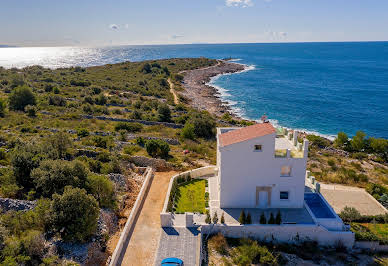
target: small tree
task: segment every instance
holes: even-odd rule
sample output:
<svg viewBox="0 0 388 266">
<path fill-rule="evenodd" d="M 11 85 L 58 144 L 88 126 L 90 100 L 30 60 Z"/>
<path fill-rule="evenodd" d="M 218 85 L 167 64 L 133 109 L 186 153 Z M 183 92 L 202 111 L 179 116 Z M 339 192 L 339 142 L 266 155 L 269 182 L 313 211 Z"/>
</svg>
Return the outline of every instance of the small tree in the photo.
<svg viewBox="0 0 388 266">
<path fill-rule="evenodd" d="M 206 213 L 206 217 L 205 222 L 208 224 L 212 223 L 211 222 L 211 217 L 209 212 L 207 209 Z"/>
<path fill-rule="evenodd" d="M 351 141 L 351 146 L 353 151 L 362 151 L 365 147 L 365 138 L 366 134 L 365 133 L 361 131 L 357 131 L 356 134 Z"/>
<path fill-rule="evenodd" d="M 271 211 L 270 216 L 270 217 L 268 221 L 268 224 L 275 224 L 275 219 L 273 214 Z"/>
<path fill-rule="evenodd" d="M 63 239 L 67 241 L 86 241 L 95 231 L 97 227 L 97 223 L 99 212 L 98 203 L 93 196 L 87 194 L 85 190 L 68 186 L 65 189 L 62 195 L 54 194 L 51 208 L 53 229 L 60 234 Z"/>
<path fill-rule="evenodd" d="M 158 116 L 159 121 L 164 122 L 170 122 L 171 120 L 171 111 L 167 104 L 163 104 L 159 106 L 158 111 Z"/>
<path fill-rule="evenodd" d="M 34 94 L 30 88 L 26 86 L 21 86 L 23 87 L 18 87 L 13 90 L 9 98 L 9 105 L 10 109 L 15 110 L 24 111 L 24 108 L 28 105 L 35 105 L 36 103 L 36 99 Z"/>
<path fill-rule="evenodd" d="M 259 220 L 260 224 L 267 224 L 267 221 L 264 213 L 263 211 L 260 217 L 260 222 Z"/>
<path fill-rule="evenodd" d="M 218 223 L 218 217 L 217 212 L 214 212 L 213 219 L 213 223 L 216 224 Z"/>
<path fill-rule="evenodd" d="M 184 127 L 181 131 L 181 136 L 184 138 L 193 140 L 195 139 L 195 135 L 194 131 L 195 133 L 194 125 L 188 122 L 187 122 Z"/>
<path fill-rule="evenodd" d="M 240 224 L 245 224 L 246 222 L 246 218 L 244 210 L 242 210 L 240 214 L 239 221 Z"/>
<path fill-rule="evenodd" d="M 224 214 L 223 212 L 221 218 L 220 222 L 221 224 L 225 224 L 225 221 Z"/>
<path fill-rule="evenodd" d="M 252 224 L 252 218 L 250 213 L 248 212 L 246 219 L 246 224 Z"/>
<path fill-rule="evenodd" d="M 167 159 L 169 154 L 170 148 L 168 144 L 164 141 L 160 140 L 156 140 L 152 139 L 153 140 L 148 140 L 145 145 L 146 150 L 149 155 L 153 157 L 158 157 L 158 156 L 162 158 Z"/>
<path fill-rule="evenodd" d="M 275 218 L 275 223 L 279 225 L 283 222 L 282 221 L 280 210 L 279 209 Z"/>
<path fill-rule="evenodd" d="M 334 145 L 339 148 L 343 148 L 348 142 L 348 135 L 344 132 L 339 132 L 336 139 L 334 141 Z"/>
<path fill-rule="evenodd" d="M 341 212 L 339 215 L 343 221 L 347 222 L 351 222 L 357 220 L 361 218 L 361 215 L 359 211 L 353 207 L 350 207 L 346 206 Z"/>
<path fill-rule="evenodd" d="M 115 198 L 115 194 L 113 182 L 110 179 L 103 175 L 89 175 L 87 179 L 88 181 L 88 190 L 90 190 L 90 192 L 96 199 L 99 203 L 100 208 L 101 207 L 112 207 L 114 206 Z"/>
</svg>

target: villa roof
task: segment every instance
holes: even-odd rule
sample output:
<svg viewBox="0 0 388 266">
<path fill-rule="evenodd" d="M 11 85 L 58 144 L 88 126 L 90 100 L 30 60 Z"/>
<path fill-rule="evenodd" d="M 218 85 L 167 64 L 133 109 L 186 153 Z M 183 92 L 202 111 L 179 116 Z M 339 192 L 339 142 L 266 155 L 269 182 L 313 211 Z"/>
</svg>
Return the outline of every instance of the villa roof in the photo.
<svg viewBox="0 0 388 266">
<path fill-rule="evenodd" d="M 256 138 L 266 135 L 271 134 L 276 132 L 275 128 L 269 123 L 258 123 L 253 125 L 233 130 L 223 133 L 219 135 L 220 146 L 226 146 L 237 143 Z"/>
</svg>

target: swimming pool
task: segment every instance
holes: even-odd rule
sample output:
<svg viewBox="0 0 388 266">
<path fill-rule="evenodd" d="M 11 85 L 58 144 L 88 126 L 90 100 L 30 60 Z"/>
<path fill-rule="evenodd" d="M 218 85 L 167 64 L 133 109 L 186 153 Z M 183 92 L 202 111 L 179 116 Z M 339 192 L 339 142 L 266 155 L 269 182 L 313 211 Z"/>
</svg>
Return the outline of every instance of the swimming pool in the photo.
<svg viewBox="0 0 388 266">
<path fill-rule="evenodd" d="M 335 216 L 333 213 L 322 199 L 317 193 L 305 193 L 304 197 L 305 201 L 312 212 L 317 219 L 324 218 L 335 218 Z"/>
</svg>

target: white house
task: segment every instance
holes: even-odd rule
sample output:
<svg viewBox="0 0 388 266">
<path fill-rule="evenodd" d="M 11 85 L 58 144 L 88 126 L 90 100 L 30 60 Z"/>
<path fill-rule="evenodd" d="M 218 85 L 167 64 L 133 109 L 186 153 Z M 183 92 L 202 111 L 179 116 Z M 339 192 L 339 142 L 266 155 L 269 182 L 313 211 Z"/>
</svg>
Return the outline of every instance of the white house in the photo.
<svg viewBox="0 0 388 266">
<path fill-rule="evenodd" d="M 303 208 L 304 204 L 305 181 L 307 157 L 308 153 L 308 141 L 304 139 L 303 144 L 298 142 L 296 134 L 285 136 L 277 136 L 277 130 L 269 123 L 260 123 L 242 128 L 217 128 L 217 157 L 219 198 L 220 208 Z"/>
</svg>

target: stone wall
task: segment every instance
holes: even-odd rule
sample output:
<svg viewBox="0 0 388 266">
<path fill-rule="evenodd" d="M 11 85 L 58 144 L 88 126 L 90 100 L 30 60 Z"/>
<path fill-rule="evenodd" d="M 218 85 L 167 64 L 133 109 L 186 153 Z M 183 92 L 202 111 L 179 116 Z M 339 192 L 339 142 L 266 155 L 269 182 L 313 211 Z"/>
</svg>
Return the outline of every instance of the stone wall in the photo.
<svg viewBox="0 0 388 266">
<path fill-rule="evenodd" d="M 172 164 L 169 163 L 162 159 L 150 158 L 142 156 L 131 156 L 128 160 L 138 166 L 145 167 L 151 167 L 157 170 L 158 171 L 167 171 L 173 168 Z"/>
<path fill-rule="evenodd" d="M 134 122 L 146 125 L 162 125 L 167 127 L 176 128 L 183 128 L 183 125 L 172 123 L 165 122 L 149 121 L 143 120 L 127 119 L 101 116 L 83 115 L 82 117 L 86 119 L 91 119 L 104 120 L 120 122 Z"/>
</svg>

